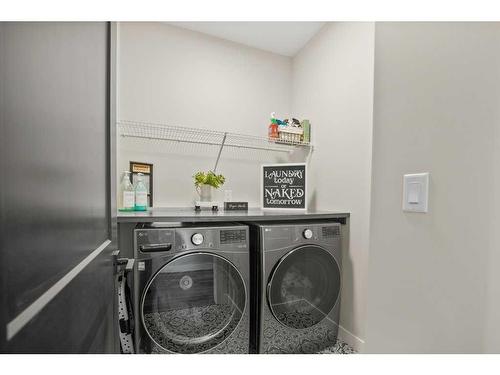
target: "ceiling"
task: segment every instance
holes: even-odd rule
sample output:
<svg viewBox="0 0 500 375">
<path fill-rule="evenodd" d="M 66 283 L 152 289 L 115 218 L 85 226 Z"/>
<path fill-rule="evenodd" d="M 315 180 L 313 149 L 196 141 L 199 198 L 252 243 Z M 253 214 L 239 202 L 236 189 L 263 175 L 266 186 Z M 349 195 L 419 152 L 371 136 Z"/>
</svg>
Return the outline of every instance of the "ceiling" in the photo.
<svg viewBox="0 0 500 375">
<path fill-rule="evenodd" d="M 294 56 L 321 28 L 326 23 L 322 22 L 169 22 L 169 24 L 191 30 L 199 32 L 245 45 L 286 56 Z"/>
</svg>

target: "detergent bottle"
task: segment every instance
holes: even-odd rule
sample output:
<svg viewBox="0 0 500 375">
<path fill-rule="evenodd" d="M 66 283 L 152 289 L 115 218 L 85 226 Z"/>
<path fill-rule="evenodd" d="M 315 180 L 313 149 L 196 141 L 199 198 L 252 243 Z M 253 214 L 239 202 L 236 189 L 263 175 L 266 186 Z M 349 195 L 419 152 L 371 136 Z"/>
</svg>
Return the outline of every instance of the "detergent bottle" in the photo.
<svg viewBox="0 0 500 375">
<path fill-rule="evenodd" d="M 268 128 L 268 137 L 270 140 L 274 140 L 278 139 L 279 136 L 278 131 L 278 122 L 276 118 L 275 117 L 275 112 L 272 112 L 271 115 L 271 120 L 270 118 L 271 123 Z"/>
</svg>

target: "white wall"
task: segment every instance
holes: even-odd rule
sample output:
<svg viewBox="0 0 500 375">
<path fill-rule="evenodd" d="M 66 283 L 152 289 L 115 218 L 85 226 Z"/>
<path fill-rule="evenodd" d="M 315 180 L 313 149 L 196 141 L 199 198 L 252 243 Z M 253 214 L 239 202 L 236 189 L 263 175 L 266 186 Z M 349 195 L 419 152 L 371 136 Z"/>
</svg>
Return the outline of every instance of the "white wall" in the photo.
<svg viewBox="0 0 500 375">
<path fill-rule="evenodd" d="M 172 125 L 206 128 L 266 136 L 270 113 L 275 110 L 279 116 L 288 116 L 291 108 L 291 59 L 281 56 L 161 23 L 119 23 L 118 119 L 166 123 Z M 154 195 L 155 206 L 190 206 L 196 195 L 194 191 L 192 176 L 197 170 L 208 170 L 213 168 L 218 148 L 213 146 L 204 146 L 121 138 L 119 144 L 118 171 L 129 170 L 129 161 L 153 162 L 155 168 Z M 224 188 L 233 190 L 233 200 L 247 200 L 253 206 L 259 206 L 260 178 L 259 167 L 262 162 L 288 161 L 287 155 L 268 152 L 226 149 L 223 153 L 218 171 L 224 173 L 228 181 Z"/>
<path fill-rule="evenodd" d="M 488 259 L 487 301 L 486 310 L 484 344 L 484 352 L 489 353 L 500 353 L 500 273 L 498 268 L 500 264 L 500 167 L 500 125 L 497 124 L 494 131 L 494 155 L 493 159 L 494 169 L 494 186 L 493 184 L 494 196 L 491 205 L 493 212 L 489 229 L 492 234 L 492 242 L 490 255 Z"/>
<path fill-rule="evenodd" d="M 498 212 L 500 89 L 500 24 L 448 23 L 376 23 L 375 73 L 370 255 L 366 345 L 367 352 L 427 352 L 478 352 L 499 349 L 499 277 L 487 271 L 496 272 L 499 258 L 498 219 L 494 211 Z M 430 171 L 430 191 L 429 214 L 403 213 L 401 209 L 402 181 L 403 173 Z"/>
<path fill-rule="evenodd" d="M 292 108 L 296 116 L 311 119 L 313 138 L 315 148 L 310 160 L 310 184 L 313 197 L 310 206 L 318 209 L 346 211 L 351 213 L 350 245 L 344 248 L 343 259 L 343 284 L 341 312 L 341 337 L 361 351 L 364 334 L 364 326 L 369 238 L 369 226 L 373 98 L 374 23 L 329 23 L 293 58 L 293 95 Z"/>
</svg>

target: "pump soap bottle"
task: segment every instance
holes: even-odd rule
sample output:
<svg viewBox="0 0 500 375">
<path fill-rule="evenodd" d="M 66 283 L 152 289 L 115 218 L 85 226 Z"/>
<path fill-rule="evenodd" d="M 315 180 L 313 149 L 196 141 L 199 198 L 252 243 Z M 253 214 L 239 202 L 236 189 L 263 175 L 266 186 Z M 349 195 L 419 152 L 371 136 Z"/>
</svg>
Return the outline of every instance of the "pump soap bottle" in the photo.
<svg viewBox="0 0 500 375">
<path fill-rule="evenodd" d="M 135 210 L 138 211 L 146 211 L 148 206 L 147 199 L 147 189 L 145 184 L 144 183 L 143 179 L 144 175 L 142 173 L 138 173 L 137 176 L 137 181 L 135 185 Z"/>
<path fill-rule="evenodd" d="M 135 195 L 134 188 L 130 180 L 130 172 L 126 171 L 123 174 L 120 186 L 120 191 L 119 202 L 118 206 L 120 211 L 134 211 L 135 205 Z"/>
</svg>

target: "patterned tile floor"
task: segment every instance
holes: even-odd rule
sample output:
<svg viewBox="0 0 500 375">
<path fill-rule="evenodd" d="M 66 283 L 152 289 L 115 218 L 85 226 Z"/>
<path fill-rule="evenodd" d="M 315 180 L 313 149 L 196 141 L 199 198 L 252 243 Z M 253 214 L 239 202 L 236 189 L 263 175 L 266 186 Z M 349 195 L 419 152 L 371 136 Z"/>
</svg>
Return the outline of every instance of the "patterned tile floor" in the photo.
<svg viewBox="0 0 500 375">
<path fill-rule="evenodd" d="M 323 350 L 317 353 L 320 354 L 356 354 L 356 351 L 351 347 L 347 344 L 339 340 L 337 340 L 336 344 L 332 347 Z"/>
<path fill-rule="evenodd" d="M 221 327 L 227 325 L 227 321 L 232 312 L 229 305 L 219 304 L 215 304 L 202 307 L 194 307 L 186 309 L 173 310 L 160 313 L 156 312 L 143 315 L 148 331 L 158 343 L 165 347 L 175 347 L 174 351 L 179 353 L 198 352 L 210 349 L 201 347 L 176 345 L 165 339 L 173 334 L 179 337 L 187 339 L 191 337 L 195 338 L 219 331 Z M 344 342 L 337 340 L 336 344 L 317 353 L 320 354 L 353 354 L 357 352 L 354 349 Z M 170 331 L 170 335 L 164 333 Z M 223 335 L 220 340 L 224 340 Z"/>
</svg>

